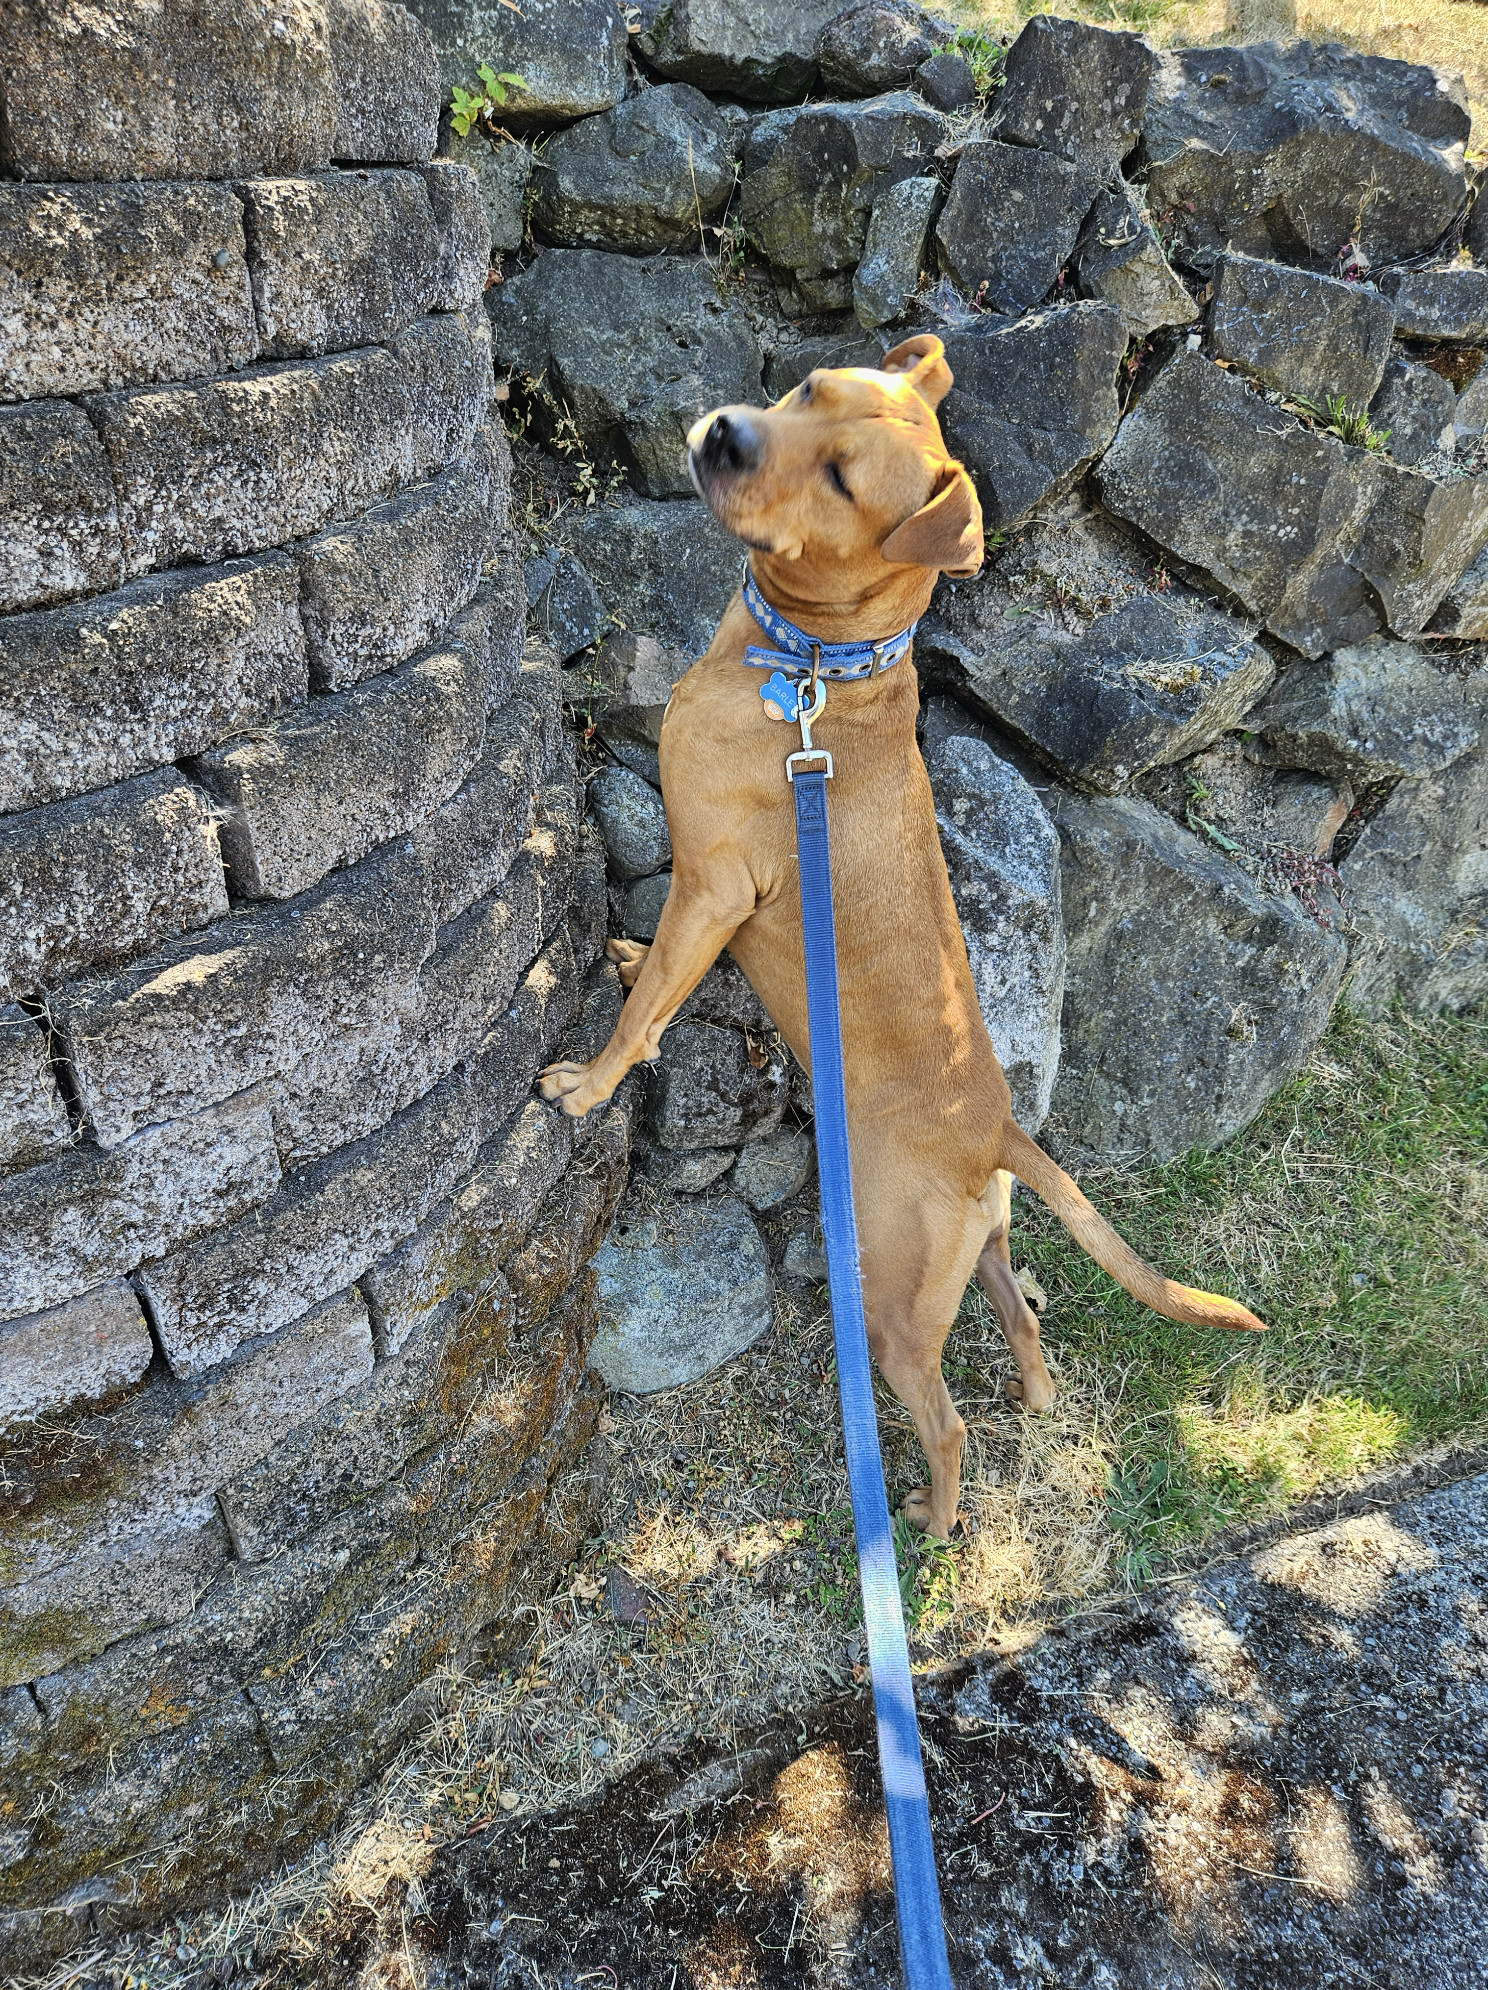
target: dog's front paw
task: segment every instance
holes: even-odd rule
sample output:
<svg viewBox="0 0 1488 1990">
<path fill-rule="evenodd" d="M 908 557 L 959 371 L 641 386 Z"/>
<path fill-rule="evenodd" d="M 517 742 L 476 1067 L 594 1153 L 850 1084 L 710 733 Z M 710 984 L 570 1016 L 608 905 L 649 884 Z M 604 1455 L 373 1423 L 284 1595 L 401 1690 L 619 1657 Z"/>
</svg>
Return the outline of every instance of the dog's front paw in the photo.
<svg viewBox="0 0 1488 1990">
<path fill-rule="evenodd" d="M 563 1112 L 572 1117 L 581 1118 L 611 1096 L 613 1085 L 607 1085 L 596 1075 L 599 1059 L 587 1063 L 559 1062 L 551 1065 L 538 1074 L 538 1087 L 543 1098 L 561 1105 Z"/>
</svg>

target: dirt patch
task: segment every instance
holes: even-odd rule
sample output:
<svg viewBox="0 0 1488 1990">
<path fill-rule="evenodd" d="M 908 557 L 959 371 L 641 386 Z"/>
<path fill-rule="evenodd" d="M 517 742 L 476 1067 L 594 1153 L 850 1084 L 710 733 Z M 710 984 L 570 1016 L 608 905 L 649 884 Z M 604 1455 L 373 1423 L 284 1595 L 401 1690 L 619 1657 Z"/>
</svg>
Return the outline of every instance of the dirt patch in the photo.
<svg viewBox="0 0 1488 1990">
<path fill-rule="evenodd" d="M 954 1971 L 960 1985 L 1232 1986 L 1234 1990 L 1360 1985 L 1459 1990 L 1482 1984 L 1482 1930 L 1488 1923 L 1488 1476 L 1267 1546 L 1134 1601 L 1081 1617 L 1010 1658 L 987 1655 L 941 1673 L 923 1688 L 925 1740 Z M 277 1985 L 388 1985 L 717 1990 L 732 1986 L 888 1989 L 900 1981 L 869 1704 L 860 1691 L 738 1736 L 727 1751 L 688 1748 L 623 1777 L 587 1806 L 496 1825 L 434 1855 L 423 1878 L 351 1911 L 269 1980 Z"/>
</svg>

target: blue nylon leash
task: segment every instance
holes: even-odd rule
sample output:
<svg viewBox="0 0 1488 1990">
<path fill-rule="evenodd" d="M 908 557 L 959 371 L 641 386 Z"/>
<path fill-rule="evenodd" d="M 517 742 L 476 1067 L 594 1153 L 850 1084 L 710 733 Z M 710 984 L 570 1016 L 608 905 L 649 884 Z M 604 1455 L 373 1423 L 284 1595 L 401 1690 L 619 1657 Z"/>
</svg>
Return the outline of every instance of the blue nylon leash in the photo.
<svg viewBox="0 0 1488 1990">
<path fill-rule="evenodd" d="M 894 1881 L 902 1963 L 907 1990 L 952 1990 L 912 1681 L 873 1393 L 850 1166 L 826 790 L 833 771 L 830 755 L 810 746 L 810 724 L 825 705 L 826 686 L 816 684 L 809 707 L 800 688 L 790 718 L 800 721 L 803 747 L 785 762 L 795 799 L 819 1178 L 844 1431 Z"/>
</svg>

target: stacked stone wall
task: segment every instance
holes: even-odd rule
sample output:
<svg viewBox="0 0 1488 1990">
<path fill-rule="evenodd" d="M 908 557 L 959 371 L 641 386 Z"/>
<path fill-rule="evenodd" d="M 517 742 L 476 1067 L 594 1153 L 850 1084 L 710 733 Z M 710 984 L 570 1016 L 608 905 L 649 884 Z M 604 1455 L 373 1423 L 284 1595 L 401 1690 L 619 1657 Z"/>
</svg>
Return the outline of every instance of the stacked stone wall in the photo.
<svg viewBox="0 0 1488 1990">
<path fill-rule="evenodd" d="M 570 699 L 612 763 L 588 791 L 607 846 L 615 930 L 649 940 L 666 895 L 669 847 L 655 794 L 657 726 L 672 682 L 706 644 L 738 582 L 740 551 L 691 492 L 682 440 L 701 409 L 782 396 L 817 366 L 871 365 L 909 333 L 940 335 L 956 382 L 938 411 L 948 446 L 974 474 L 990 536 L 983 573 L 938 587 L 913 656 L 927 697 L 922 740 L 983 1009 L 1025 1122 L 1072 1158 L 1166 1158 L 1231 1137 L 1306 1060 L 1342 991 L 1364 1007 L 1468 1005 L 1488 995 L 1487 829 L 1488 209 L 1465 158 L 1470 119 L 1460 76 L 1308 42 L 1158 53 L 1137 36 L 1041 16 L 1003 47 L 900 0 L 869 0 L 824 14 L 767 0 L 643 9 L 627 79 L 613 75 L 605 9 L 573 0 L 563 77 L 526 52 L 511 134 L 464 143 L 506 257 L 486 300 L 498 366 L 551 464 L 527 457 L 529 476 L 559 492 L 577 446 L 625 476 L 608 505 L 560 505 L 526 573 L 533 620 L 565 656 Z M 808 1104 L 782 1063 L 745 1052 L 768 1022 L 724 974 L 703 987 L 649 1075 L 646 1169 L 668 1189 L 727 1191 L 740 1160 Z M 482 7 L 418 0 L 447 68 L 501 56 L 502 25 Z M 599 105 L 576 124 L 565 105 L 579 48 Z M 515 182 L 530 172 L 527 233 L 503 236 Z"/>
<path fill-rule="evenodd" d="M 90 1912 L 158 1913 L 295 1853 L 418 1720 L 437 1666 L 492 1640 L 577 1527 L 596 1381 L 643 1391 L 691 1379 L 767 1330 L 774 1278 L 815 1279 L 809 1089 L 739 972 L 723 961 L 692 995 L 636 1089 L 646 1193 L 599 1246 L 627 1173 L 631 1103 L 580 1129 L 531 1100 L 532 1073 L 556 1049 L 598 1047 L 618 1002 L 601 941 L 654 935 L 672 860 L 656 756 L 662 710 L 737 588 L 741 553 L 692 493 L 683 438 L 704 409 L 783 396 L 819 366 L 870 365 L 911 332 L 938 334 L 957 380 L 940 419 L 976 481 L 990 535 L 982 574 L 941 584 L 916 641 L 926 761 L 977 990 L 1024 1124 L 1071 1158 L 1170 1157 L 1229 1139 L 1310 1056 L 1337 999 L 1465 1008 L 1488 995 L 1488 233 L 1460 77 L 1310 43 L 1156 53 L 1138 37 L 1038 15 L 1006 49 L 898 0 L 681 0 L 627 10 L 596 0 L 377 0 L 0 1 L 0 1565 L 0 1912 L 14 1953 L 59 1946 Z M 522 74 L 501 116 L 457 138 L 439 106 L 482 65 Z M 525 536 L 515 528 L 498 391 L 520 418 Z"/>
<path fill-rule="evenodd" d="M 707 644 L 738 584 L 741 551 L 692 492 L 684 436 L 704 409 L 784 396 L 817 367 L 868 366 L 914 332 L 941 336 L 956 383 L 938 412 L 948 446 L 975 478 L 989 535 L 983 572 L 938 586 L 913 652 L 925 697 L 921 740 L 975 983 L 1022 1122 L 1071 1162 L 1168 1159 L 1234 1136 L 1308 1060 L 1341 996 L 1368 1009 L 1475 1005 L 1488 992 L 1488 223 L 1461 76 L 1310 42 L 1158 52 L 1136 35 L 1040 15 L 1004 45 L 901 0 L 644 5 L 632 12 L 626 62 L 607 0 L 536 0 L 517 27 L 485 0 L 409 0 L 435 36 L 446 82 L 469 81 L 480 61 L 524 76 L 495 127 L 446 144 L 478 174 L 501 267 L 486 296 L 496 361 L 526 427 L 520 460 L 538 530 L 525 575 L 533 625 L 565 659 L 566 695 L 600 757 L 587 798 L 606 845 L 612 930 L 637 942 L 652 938 L 669 888 L 670 843 L 658 789 L 658 727 L 672 685 Z M 627 1389 L 687 1380 L 767 1327 L 766 1258 L 789 1280 L 823 1275 L 810 1182 L 810 1091 L 739 974 L 723 963 L 694 993 L 649 1067 L 637 1155 L 649 1183 L 603 1250 L 600 1368 Z"/>
<path fill-rule="evenodd" d="M 383 0 L 101 7 L 14 0 L 0 7 L 0 1696 L 0 1955 L 14 1966 L 67 1945 L 90 1915 L 154 1916 L 260 1872 L 318 1836 L 421 1716 L 440 1666 L 460 1663 L 557 1564 L 583 1518 L 583 1480 L 570 1470 L 594 1425 L 592 1253 L 625 1177 L 626 1109 L 582 1130 L 531 1100 L 534 1070 L 569 1038 L 581 1045 L 608 1027 L 602 859 L 586 827 L 551 653 L 524 649 L 525 606 L 485 312 L 489 230 L 469 168 L 435 156 L 439 74 L 425 29 Z"/>
</svg>

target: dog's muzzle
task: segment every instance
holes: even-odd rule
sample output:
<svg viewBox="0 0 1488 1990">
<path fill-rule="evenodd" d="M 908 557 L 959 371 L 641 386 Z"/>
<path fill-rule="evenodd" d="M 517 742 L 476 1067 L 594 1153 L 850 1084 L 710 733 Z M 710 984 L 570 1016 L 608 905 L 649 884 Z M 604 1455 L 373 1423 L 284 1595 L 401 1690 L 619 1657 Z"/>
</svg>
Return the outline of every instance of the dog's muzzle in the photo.
<svg viewBox="0 0 1488 1990">
<path fill-rule="evenodd" d="M 711 422 L 701 440 L 689 452 L 694 479 L 708 480 L 747 474 L 758 467 L 763 451 L 760 435 L 753 423 L 742 413 L 719 412 Z"/>
</svg>

